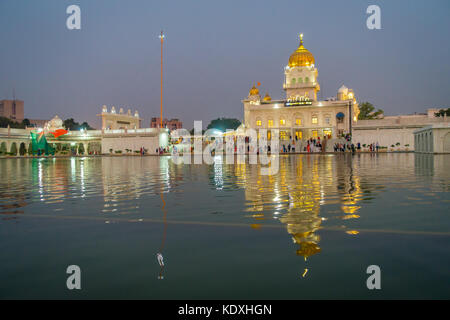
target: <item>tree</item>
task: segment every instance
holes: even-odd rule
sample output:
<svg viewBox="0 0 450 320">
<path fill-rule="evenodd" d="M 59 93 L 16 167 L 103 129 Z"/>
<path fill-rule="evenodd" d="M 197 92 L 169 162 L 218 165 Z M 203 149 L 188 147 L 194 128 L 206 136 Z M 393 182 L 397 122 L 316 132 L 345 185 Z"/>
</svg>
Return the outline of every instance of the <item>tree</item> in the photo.
<svg viewBox="0 0 450 320">
<path fill-rule="evenodd" d="M 384 111 L 381 109 L 377 109 L 379 110 L 375 111 L 375 107 L 370 103 L 368 102 L 364 102 L 359 105 L 359 108 L 360 112 L 358 116 L 358 120 L 366 120 L 377 119 L 379 116 L 384 114 Z"/>
<path fill-rule="evenodd" d="M 30 120 L 26 118 L 22 120 L 22 125 L 25 127 L 29 127 L 31 124 Z"/>
<path fill-rule="evenodd" d="M 25 124 L 24 126 L 23 123 L 19 123 L 12 120 L 8 118 L 4 117 L 0 117 L 0 127 L 1 127 L 5 128 L 9 126 L 8 125 L 12 128 L 25 128 Z"/>
<path fill-rule="evenodd" d="M 220 130 L 220 131 L 224 132 L 228 129 L 236 130 L 241 124 L 241 123 L 238 119 L 230 118 L 217 118 L 219 119 L 212 120 L 208 126 L 207 125 L 207 129 L 212 129 L 212 128 Z"/>
<path fill-rule="evenodd" d="M 86 121 L 81 124 L 81 125 L 77 122 L 75 122 L 73 118 L 70 118 L 63 121 L 63 125 L 67 130 L 71 130 L 73 131 L 82 129 L 89 130 L 93 130 L 93 129 Z"/>
<path fill-rule="evenodd" d="M 75 122 L 73 118 L 70 118 L 63 121 L 63 126 L 68 130 L 77 130 L 77 129 L 79 125 L 77 122 Z"/>
<path fill-rule="evenodd" d="M 86 121 L 82 123 L 79 127 L 81 129 L 88 130 L 92 130 L 95 128 L 92 128 Z"/>
<path fill-rule="evenodd" d="M 440 109 L 436 114 L 435 112 L 435 117 L 444 117 L 446 114 L 446 116 L 450 116 L 450 108 L 446 108 L 448 109 Z"/>
</svg>

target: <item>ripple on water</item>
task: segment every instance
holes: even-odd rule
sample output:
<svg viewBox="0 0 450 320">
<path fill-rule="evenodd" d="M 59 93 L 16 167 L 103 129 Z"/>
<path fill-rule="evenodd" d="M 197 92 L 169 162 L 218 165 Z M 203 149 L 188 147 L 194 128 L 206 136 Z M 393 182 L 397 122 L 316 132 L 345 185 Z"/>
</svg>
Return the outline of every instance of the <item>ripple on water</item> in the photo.
<svg viewBox="0 0 450 320">
<path fill-rule="evenodd" d="M 12 159 L 0 160 L 0 214 L 47 214 L 87 216 L 116 215 L 127 215 L 143 217 L 160 217 L 162 202 L 160 195 L 164 193 L 170 218 L 196 217 L 196 219 L 212 219 L 263 224 L 275 221 L 286 225 L 293 235 L 302 238 L 299 232 L 312 234 L 321 227 L 359 223 L 361 227 L 377 226 L 394 220 L 397 227 L 428 228 L 427 224 L 412 226 L 404 219 L 399 218 L 414 214 L 417 221 L 423 221 L 422 215 L 434 208 L 429 215 L 440 217 L 448 207 L 450 179 L 448 167 L 450 156 L 432 156 L 435 161 L 423 160 L 421 155 L 408 154 L 386 155 L 375 155 L 359 154 L 354 156 L 348 155 L 296 155 L 279 157 L 279 173 L 269 176 L 261 175 L 261 166 L 245 164 L 224 164 L 219 157 L 213 165 L 175 165 L 166 157 L 114 157 L 58 159 Z"/>
</svg>

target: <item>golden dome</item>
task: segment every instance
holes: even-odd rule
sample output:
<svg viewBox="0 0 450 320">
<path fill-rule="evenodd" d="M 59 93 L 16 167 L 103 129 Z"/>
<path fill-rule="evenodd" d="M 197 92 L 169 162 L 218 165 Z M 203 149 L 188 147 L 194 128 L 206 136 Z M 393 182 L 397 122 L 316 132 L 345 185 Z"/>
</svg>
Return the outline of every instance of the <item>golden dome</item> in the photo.
<svg viewBox="0 0 450 320">
<path fill-rule="evenodd" d="M 253 85 L 254 86 L 250 89 L 249 94 L 250 96 L 255 95 L 259 95 L 259 89 L 257 88 Z"/>
<path fill-rule="evenodd" d="M 292 53 L 289 59 L 289 67 L 297 67 L 310 66 L 316 63 L 313 55 L 303 46 L 303 34 L 301 34 L 300 37 L 300 44 L 296 51 Z"/>
<path fill-rule="evenodd" d="M 263 101 L 271 101 L 272 100 L 269 94 L 267 92 L 263 99 Z"/>
</svg>

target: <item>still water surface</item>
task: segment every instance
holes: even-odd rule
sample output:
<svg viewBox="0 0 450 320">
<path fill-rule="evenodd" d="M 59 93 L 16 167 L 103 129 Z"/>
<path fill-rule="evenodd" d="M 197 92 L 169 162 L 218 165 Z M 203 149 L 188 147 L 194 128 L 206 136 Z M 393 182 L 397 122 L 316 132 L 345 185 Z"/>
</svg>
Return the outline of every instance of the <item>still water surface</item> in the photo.
<svg viewBox="0 0 450 320">
<path fill-rule="evenodd" d="M 450 298 L 450 155 L 372 154 L 340 155 L 281 155 L 279 173 L 271 176 L 261 175 L 259 165 L 240 164 L 228 165 L 218 156 L 213 165 L 176 165 L 167 157 L 116 157 L 0 160 L 0 298 L 149 298 L 204 299 L 221 298 L 280 299 L 331 298 Z M 69 291 L 66 287 L 66 267 L 73 264 L 80 266 L 82 273 L 82 290 Z M 373 263 L 381 268 L 381 290 L 368 290 L 366 268 Z M 160 268 L 156 258 L 158 252 L 163 253 L 165 268 Z"/>
</svg>

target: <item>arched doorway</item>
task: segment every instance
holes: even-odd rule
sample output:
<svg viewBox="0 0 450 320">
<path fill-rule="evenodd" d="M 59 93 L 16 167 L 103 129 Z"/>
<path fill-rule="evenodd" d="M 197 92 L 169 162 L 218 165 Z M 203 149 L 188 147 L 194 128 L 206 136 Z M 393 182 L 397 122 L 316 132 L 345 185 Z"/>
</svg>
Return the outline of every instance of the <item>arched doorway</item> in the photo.
<svg viewBox="0 0 450 320">
<path fill-rule="evenodd" d="M 25 143 L 23 142 L 21 143 L 20 144 L 19 149 L 19 153 L 21 156 L 25 155 L 27 150 L 26 149 Z"/>
<path fill-rule="evenodd" d="M 100 154 L 101 152 L 101 143 L 99 142 L 89 142 L 88 145 L 88 151 L 87 149 L 88 154 Z"/>
<path fill-rule="evenodd" d="M 7 149 L 6 142 L 1 142 L 0 147 L 0 153 L 1 155 L 5 155 L 7 153 Z"/>
<path fill-rule="evenodd" d="M 78 146 L 78 154 L 80 155 L 84 155 L 85 153 L 85 148 L 83 143 L 79 143 Z"/>
<path fill-rule="evenodd" d="M 16 142 L 13 142 L 11 145 L 10 149 L 10 153 L 13 155 L 17 155 L 17 146 Z"/>
</svg>

